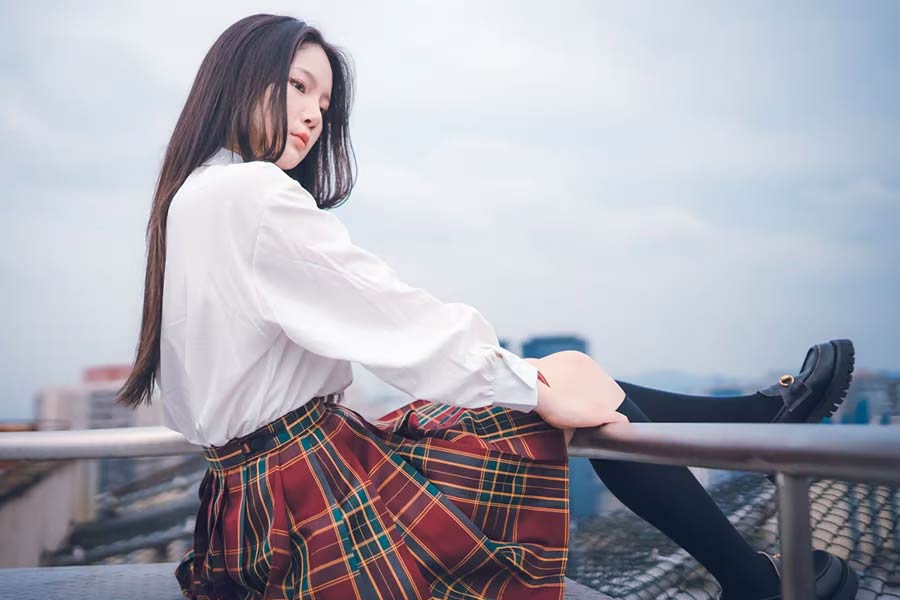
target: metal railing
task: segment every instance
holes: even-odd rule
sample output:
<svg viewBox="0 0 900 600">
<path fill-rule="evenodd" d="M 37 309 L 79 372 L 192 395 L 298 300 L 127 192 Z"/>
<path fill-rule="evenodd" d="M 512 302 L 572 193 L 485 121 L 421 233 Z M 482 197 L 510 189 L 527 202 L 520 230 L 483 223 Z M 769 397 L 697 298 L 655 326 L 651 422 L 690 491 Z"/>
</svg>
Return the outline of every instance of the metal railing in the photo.
<svg viewBox="0 0 900 600">
<path fill-rule="evenodd" d="M 782 557 L 782 595 L 787 600 L 814 598 L 814 578 L 811 551 L 809 488 L 811 477 L 823 477 L 854 481 L 900 484 L 900 428 L 856 425 L 706 423 L 628 423 L 577 430 L 568 450 L 571 456 L 770 473 L 776 473 L 779 533 Z M 40 460 L 162 456 L 200 452 L 201 448 L 188 442 L 179 434 L 163 427 L 138 427 L 131 428 L 72 431 L 0 432 L 0 460 Z"/>
</svg>

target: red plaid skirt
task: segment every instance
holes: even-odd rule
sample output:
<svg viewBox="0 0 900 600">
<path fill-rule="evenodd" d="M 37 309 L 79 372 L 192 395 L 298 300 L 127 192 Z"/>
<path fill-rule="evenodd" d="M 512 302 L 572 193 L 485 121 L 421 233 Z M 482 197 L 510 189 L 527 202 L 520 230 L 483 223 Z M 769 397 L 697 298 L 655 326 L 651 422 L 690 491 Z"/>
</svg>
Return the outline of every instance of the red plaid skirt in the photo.
<svg viewBox="0 0 900 600">
<path fill-rule="evenodd" d="M 192 546 L 174 572 L 186 598 L 240 600 L 314 598 L 322 600 L 415 599 L 562 599 L 568 552 L 569 521 L 568 460 L 563 431 L 546 424 L 536 413 L 525 413 L 496 406 L 468 409 L 418 400 L 371 423 L 339 402 L 342 394 L 318 397 L 251 434 L 218 447 L 204 447 L 209 466 L 199 490 L 200 502 Z"/>
</svg>

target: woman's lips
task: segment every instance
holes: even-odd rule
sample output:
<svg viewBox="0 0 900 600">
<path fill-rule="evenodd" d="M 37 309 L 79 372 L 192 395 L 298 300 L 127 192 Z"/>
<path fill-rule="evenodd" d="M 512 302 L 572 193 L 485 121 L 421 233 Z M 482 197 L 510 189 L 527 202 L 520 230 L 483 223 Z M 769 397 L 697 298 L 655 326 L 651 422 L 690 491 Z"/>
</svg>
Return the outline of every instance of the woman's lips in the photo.
<svg viewBox="0 0 900 600">
<path fill-rule="evenodd" d="M 295 134 L 290 134 L 305 148 L 307 144 L 306 138 L 305 140 L 302 136 Z"/>
</svg>

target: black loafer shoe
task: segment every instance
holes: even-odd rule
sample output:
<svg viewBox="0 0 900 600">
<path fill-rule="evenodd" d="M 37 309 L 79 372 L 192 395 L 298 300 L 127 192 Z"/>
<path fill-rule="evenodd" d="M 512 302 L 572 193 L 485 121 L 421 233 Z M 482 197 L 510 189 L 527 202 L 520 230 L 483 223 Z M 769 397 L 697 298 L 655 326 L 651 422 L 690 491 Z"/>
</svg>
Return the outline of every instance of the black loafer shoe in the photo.
<svg viewBox="0 0 900 600">
<path fill-rule="evenodd" d="M 816 423 L 833 414 L 846 397 L 851 382 L 855 359 L 854 343 L 846 339 L 838 339 L 813 346 L 809 349 L 798 376 L 783 375 L 778 382 L 766 388 L 757 391 L 761 394 L 774 397 L 780 396 L 784 405 L 772 420 L 771 423 Z"/>
<path fill-rule="evenodd" d="M 813 550 L 813 569 L 815 581 L 815 600 L 852 600 L 856 595 L 858 587 L 858 577 L 845 560 L 822 550 Z M 764 552 L 758 552 L 768 558 L 772 564 L 780 581 L 781 577 L 781 558 L 779 554 L 771 555 Z M 780 594 L 760 600 L 781 600 L 782 596 Z"/>
</svg>

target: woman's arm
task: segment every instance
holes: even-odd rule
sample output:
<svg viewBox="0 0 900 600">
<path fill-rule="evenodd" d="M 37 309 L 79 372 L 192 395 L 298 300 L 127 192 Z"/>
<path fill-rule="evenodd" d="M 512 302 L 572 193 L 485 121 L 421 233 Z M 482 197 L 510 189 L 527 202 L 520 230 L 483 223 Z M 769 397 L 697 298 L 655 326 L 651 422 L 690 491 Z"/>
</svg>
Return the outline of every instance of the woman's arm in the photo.
<svg viewBox="0 0 900 600">
<path fill-rule="evenodd" d="M 319 209 L 311 195 L 274 165 L 261 171 L 259 200 L 261 205 L 257 237 L 250 268 L 264 322 L 279 326 L 293 342 L 323 357 L 356 362 L 386 382 L 415 398 L 470 408 L 498 405 L 528 413 L 537 403 L 537 368 L 500 346 L 494 327 L 473 307 L 459 302 L 442 302 L 427 291 L 404 282 L 384 260 L 354 244 L 342 222 L 332 212 Z"/>
</svg>

